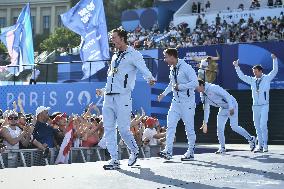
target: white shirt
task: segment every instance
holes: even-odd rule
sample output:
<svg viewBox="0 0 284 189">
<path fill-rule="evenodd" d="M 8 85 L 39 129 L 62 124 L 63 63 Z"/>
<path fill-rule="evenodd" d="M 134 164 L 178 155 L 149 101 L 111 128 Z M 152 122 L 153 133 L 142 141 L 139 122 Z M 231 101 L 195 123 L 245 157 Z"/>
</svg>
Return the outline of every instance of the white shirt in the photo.
<svg viewBox="0 0 284 189">
<path fill-rule="evenodd" d="M 157 132 L 155 128 L 151 129 L 152 128 L 146 128 L 143 133 L 142 138 L 143 142 L 145 139 L 149 139 L 150 140 L 149 145 L 156 145 L 158 144 L 157 139 L 153 138 L 155 137 L 153 136 L 157 134 Z"/>
<path fill-rule="evenodd" d="M 17 125 L 15 130 L 14 131 L 11 127 L 7 126 L 3 126 L 8 129 L 9 133 L 11 136 L 11 138 L 16 138 L 20 135 L 22 131 L 21 130 Z M 6 145 L 8 150 L 13 149 L 19 149 L 19 141 L 17 144 L 13 145 L 12 145 L 5 140 L 4 139 L 3 144 Z"/>
</svg>

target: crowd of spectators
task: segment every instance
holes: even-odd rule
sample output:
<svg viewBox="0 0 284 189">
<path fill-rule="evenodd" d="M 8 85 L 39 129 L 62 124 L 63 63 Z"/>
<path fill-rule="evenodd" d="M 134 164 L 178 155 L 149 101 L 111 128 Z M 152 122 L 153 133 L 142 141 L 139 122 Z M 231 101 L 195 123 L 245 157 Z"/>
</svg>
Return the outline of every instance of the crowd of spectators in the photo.
<svg viewBox="0 0 284 189">
<path fill-rule="evenodd" d="M 224 44 L 230 44 L 248 42 L 255 42 L 271 40 L 283 40 L 284 36 L 284 22 L 283 12 L 277 17 L 262 17 L 259 21 L 250 16 L 247 20 L 241 19 L 237 22 L 226 22 L 226 20 L 222 20 L 218 13 L 215 20 L 212 24 L 207 22 L 203 15 L 198 15 L 196 22 L 196 26 L 191 32 L 186 23 L 179 24 L 178 26 L 174 26 L 172 22 L 170 23 L 168 28 L 163 32 L 159 31 L 157 23 L 151 30 L 146 30 L 140 27 L 139 27 L 134 31 L 129 33 L 129 44 L 138 49 L 167 48 L 170 47 L 188 47 L 200 45 Z"/>
<path fill-rule="evenodd" d="M 73 137 L 72 139 L 73 147 L 93 147 L 98 146 L 102 148 L 106 148 L 105 140 L 100 140 L 103 138 L 104 132 L 102 116 L 98 107 L 92 103 L 89 105 L 81 115 L 68 115 L 63 112 L 54 112 L 50 114 L 50 107 L 38 106 L 34 114 L 26 114 L 23 108 L 21 99 L 19 99 L 13 103 L 13 110 L 0 111 L 0 154 L 8 150 L 31 149 L 38 149 L 41 151 L 44 158 L 48 157 L 51 148 L 57 150 L 58 152 L 63 141 L 69 125 L 72 121 L 73 127 Z M 165 140 L 165 127 L 161 127 L 158 119 L 147 116 L 141 107 L 141 113 L 133 113 L 130 129 L 132 132 L 138 145 L 145 148 L 147 151 L 151 145 L 162 145 Z M 124 145 L 123 141 L 120 141 L 120 145 Z M 15 163 L 17 154 L 14 154 Z M 148 156 L 149 156 L 149 153 L 144 153 Z"/>
<path fill-rule="evenodd" d="M 209 0 L 204 4 L 200 2 L 193 2 L 191 7 L 191 11 L 193 14 L 197 14 L 204 13 L 210 11 L 211 5 L 211 4 L 210 0 Z M 243 3 L 240 3 L 238 7 L 227 7 L 227 10 L 230 11 L 231 9 L 235 9 L 237 8 L 238 10 L 251 9 L 258 9 L 261 7 L 260 0 L 251 0 L 251 2 L 250 7 L 245 7 Z M 282 6 L 283 4 L 282 0 L 267 0 L 267 6 L 269 7 L 273 7 L 273 6 L 277 7 L 278 6 Z"/>
</svg>

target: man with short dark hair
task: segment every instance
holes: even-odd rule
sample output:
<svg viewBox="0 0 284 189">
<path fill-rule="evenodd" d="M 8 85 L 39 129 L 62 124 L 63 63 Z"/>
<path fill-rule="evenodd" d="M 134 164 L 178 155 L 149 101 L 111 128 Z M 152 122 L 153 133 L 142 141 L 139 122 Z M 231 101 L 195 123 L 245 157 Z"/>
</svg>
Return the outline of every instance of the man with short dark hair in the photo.
<svg viewBox="0 0 284 189">
<path fill-rule="evenodd" d="M 217 133 L 218 139 L 220 146 L 216 154 L 223 154 L 226 152 L 225 143 L 225 134 L 224 136 L 225 125 L 229 117 L 230 120 L 230 125 L 233 131 L 234 131 L 242 136 L 247 139 L 250 145 L 250 149 L 252 152 L 255 148 L 256 137 L 252 136 L 243 128 L 238 125 L 238 104 L 235 98 L 231 95 L 228 92 L 218 85 L 213 84 L 205 82 L 202 80 L 198 80 L 199 84 L 196 90 L 200 93 L 201 100 L 204 104 L 204 118 L 202 128 L 204 133 L 207 133 L 207 125 L 209 117 L 210 111 L 210 106 L 219 107 L 219 111 L 217 117 Z"/>
<path fill-rule="evenodd" d="M 159 157 L 160 156 L 166 159 L 171 159 L 172 157 L 173 145 L 177 124 L 180 119 L 182 119 L 184 123 L 188 141 L 188 149 L 184 156 L 181 160 L 194 160 L 194 154 L 196 135 L 194 129 L 195 102 L 195 93 L 194 91 L 198 84 L 196 74 L 193 68 L 182 59 L 178 59 L 178 51 L 173 48 L 169 48 L 164 51 L 164 60 L 170 67 L 171 65 L 169 79 L 170 77 L 170 82 L 164 92 L 158 96 L 159 103 L 168 93 L 173 92 L 173 97 L 172 102 L 170 108 L 168 112 L 167 121 L 166 142 L 166 146 L 164 150 L 159 153 Z"/>
<path fill-rule="evenodd" d="M 268 144 L 267 146 L 268 138 L 268 131 L 267 126 L 269 107 L 269 98 L 270 84 L 273 79 L 276 75 L 278 71 L 278 63 L 277 58 L 274 54 L 270 54 L 273 60 L 273 70 L 267 75 L 263 73 L 263 69 L 261 65 L 257 65 L 252 68 L 255 77 L 244 75 L 239 66 L 239 60 L 232 62 L 235 67 L 237 74 L 242 81 L 250 85 L 252 91 L 253 105 L 252 105 L 254 125 L 255 126 L 258 140 L 258 148 L 254 152 L 268 152 Z"/>
<path fill-rule="evenodd" d="M 103 121 L 107 148 L 111 157 L 109 164 L 104 166 L 106 170 L 119 168 L 118 153 L 117 141 L 115 140 L 116 136 L 116 125 L 117 125 L 120 135 L 131 152 L 128 163 L 128 166 L 135 164 L 138 157 L 139 150 L 133 135 L 130 131 L 130 126 L 132 105 L 131 93 L 134 88 L 136 78 L 136 74 L 138 70 L 143 74 L 144 78 L 150 85 L 154 85 L 155 80 L 151 73 L 146 66 L 145 62 L 141 53 L 137 51 L 132 47 L 128 46 L 127 41 L 127 32 L 124 30 L 119 28 L 113 30 L 111 36 L 111 40 L 114 46 L 119 51 L 113 55 L 108 71 L 107 82 L 105 88 L 101 89 L 96 89 L 96 94 L 100 96 L 104 95 L 104 99 L 102 112 L 103 116 Z"/>
</svg>

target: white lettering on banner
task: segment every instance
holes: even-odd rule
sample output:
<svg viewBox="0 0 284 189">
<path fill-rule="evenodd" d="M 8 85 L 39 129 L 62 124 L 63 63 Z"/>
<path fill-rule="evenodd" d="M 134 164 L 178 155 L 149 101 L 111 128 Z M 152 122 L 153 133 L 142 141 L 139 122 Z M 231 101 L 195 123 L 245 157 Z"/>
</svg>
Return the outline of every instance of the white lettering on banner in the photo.
<svg viewBox="0 0 284 189">
<path fill-rule="evenodd" d="M 26 93 L 20 92 L 18 96 L 18 100 L 19 98 L 22 102 L 23 108 L 25 105 L 25 94 Z"/>
<path fill-rule="evenodd" d="M 45 92 L 43 92 L 42 99 L 42 105 L 45 106 Z"/>
<path fill-rule="evenodd" d="M 12 93 L 7 93 L 7 99 L 6 97 L 7 103 L 7 107 L 9 107 L 9 105 L 13 103 L 14 99 L 14 94 Z"/>
<path fill-rule="evenodd" d="M 193 57 L 204 57 L 208 54 L 204 51 L 200 51 L 198 52 L 187 52 L 184 58 L 184 60 L 189 60 L 187 61 L 193 60 Z"/>
<path fill-rule="evenodd" d="M 57 100 L 56 99 L 57 93 L 54 91 L 53 90 L 50 94 L 50 103 L 49 101 L 50 106 L 55 106 L 57 104 Z"/>
<path fill-rule="evenodd" d="M 98 42 L 101 38 L 101 35 L 100 35 L 96 37 L 96 39 Z"/>
<path fill-rule="evenodd" d="M 66 101 L 66 106 L 74 106 L 74 103 L 72 101 L 74 95 L 72 91 L 67 91 L 66 95 L 67 103 Z"/>
<path fill-rule="evenodd" d="M 91 96 L 89 92 L 87 91 L 81 91 L 79 95 L 78 96 L 78 101 L 80 105 L 84 105 L 82 104 L 87 105 L 89 104 L 91 100 Z M 81 102 L 85 99 L 83 97 L 87 98 L 86 99 L 86 103 Z"/>
<path fill-rule="evenodd" d="M 102 100 L 103 102 L 103 96 L 101 96 L 97 102 L 96 105 L 98 107 L 102 107 L 103 105 Z"/>
<path fill-rule="evenodd" d="M 91 39 L 85 46 L 84 44 L 83 50 L 86 50 L 96 43 L 96 40 L 95 39 Z"/>
<path fill-rule="evenodd" d="M 95 9 L 95 6 L 93 2 L 89 2 L 91 3 L 87 5 L 86 8 L 81 9 L 78 13 L 81 17 L 81 21 L 86 24 L 89 20 L 92 15 L 91 12 L 92 11 Z"/>
<path fill-rule="evenodd" d="M 30 95 L 30 107 L 34 106 L 37 107 L 38 105 L 37 100 L 38 96 L 36 92 L 31 92 Z"/>
<path fill-rule="evenodd" d="M 96 51 L 95 53 L 90 55 L 88 58 L 89 61 L 94 60 L 98 60 L 99 59 L 98 55 L 99 57 L 100 51 Z"/>
<path fill-rule="evenodd" d="M 37 92 L 33 91 L 28 93 L 22 92 L 14 94 L 15 93 L 7 93 L 6 97 L 7 107 L 9 107 L 12 105 L 13 101 L 17 101 L 17 99 L 21 99 L 23 107 L 28 109 L 30 108 L 34 108 L 40 106 L 40 105 L 53 107 L 54 106 L 60 106 L 64 105 L 69 107 L 74 106 L 72 107 L 79 105 L 85 106 L 89 104 L 92 100 L 92 96 L 90 92 L 88 91 L 79 91 L 79 95 L 76 91 L 76 93 L 75 92 L 70 90 L 65 93 L 64 92 L 66 98 L 64 100 L 64 97 L 60 99 L 59 103 L 58 105 L 57 99 L 58 95 L 56 91 L 46 92 L 45 91 L 41 92 Z M 98 103 L 103 99 L 101 98 L 99 102 Z"/>
</svg>

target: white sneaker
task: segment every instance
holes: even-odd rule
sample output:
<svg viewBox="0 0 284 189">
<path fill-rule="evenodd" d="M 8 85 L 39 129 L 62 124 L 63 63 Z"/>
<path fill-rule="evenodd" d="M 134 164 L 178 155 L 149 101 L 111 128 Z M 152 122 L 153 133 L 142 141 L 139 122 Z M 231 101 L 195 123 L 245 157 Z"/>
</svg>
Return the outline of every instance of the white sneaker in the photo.
<svg viewBox="0 0 284 189">
<path fill-rule="evenodd" d="M 263 152 L 265 152 L 263 153 L 268 152 L 268 147 L 263 147 Z"/>
<path fill-rule="evenodd" d="M 131 166 L 135 164 L 137 160 L 139 153 L 140 152 L 133 152 L 135 153 L 131 152 L 130 157 L 129 155 L 128 166 Z"/>
<path fill-rule="evenodd" d="M 255 149 L 254 152 L 255 153 L 259 153 L 263 152 L 263 148 L 261 147 L 259 147 Z"/>
<path fill-rule="evenodd" d="M 189 161 L 194 160 L 194 153 L 190 151 L 188 151 L 188 153 L 187 151 L 181 159 L 181 161 Z"/>
<path fill-rule="evenodd" d="M 215 154 L 225 154 L 226 153 L 226 149 L 223 147 L 221 148 L 219 148 L 218 151 L 215 152 Z"/>
<path fill-rule="evenodd" d="M 250 150 L 253 151 L 254 151 L 254 150 L 256 146 L 256 137 L 254 136 L 252 136 L 250 142 L 249 140 Z"/>
<path fill-rule="evenodd" d="M 167 160 L 168 160 L 172 159 L 172 155 L 170 153 L 162 151 L 161 150 L 158 154 L 158 156 Z"/>
<path fill-rule="evenodd" d="M 104 169 L 107 170 L 111 170 L 120 169 L 120 164 L 119 160 L 114 160 L 112 159 L 109 163 L 109 164 L 103 166 Z"/>
</svg>

